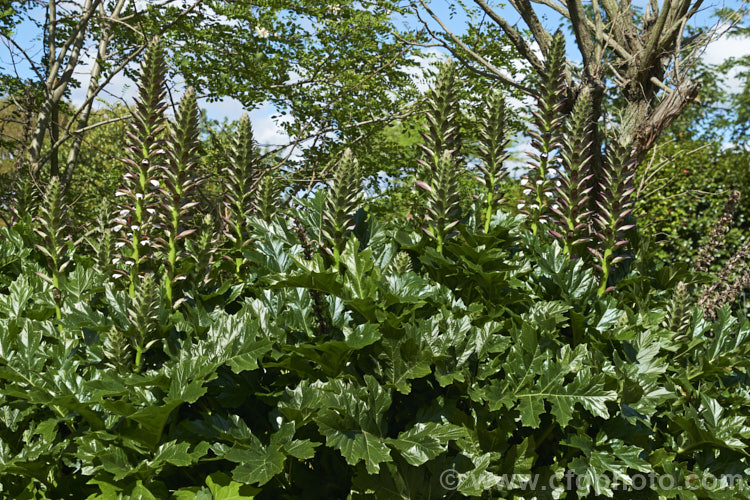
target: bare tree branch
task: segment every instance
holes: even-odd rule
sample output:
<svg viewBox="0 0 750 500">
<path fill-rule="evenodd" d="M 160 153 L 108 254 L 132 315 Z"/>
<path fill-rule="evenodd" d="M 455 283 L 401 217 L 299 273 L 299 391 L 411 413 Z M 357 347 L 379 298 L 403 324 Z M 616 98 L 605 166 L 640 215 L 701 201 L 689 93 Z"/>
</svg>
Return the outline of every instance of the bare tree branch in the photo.
<svg viewBox="0 0 750 500">
<path fill-rule="evenodd" d="M 516 49 L 532 66 L 537 72 L 543 72 L 543 64 L 536 55 L 517 30 L 510 25 L 505 19 L 500 16 L 483 0 L 473 0 L 494 22 L 500 26 Z"/>
<path fill-rule="evenodd" d="M 487 68 L 498 79 L 504 83 L 520 90 L 529 95 L 534 95 L 534 92 L 529 88 L 514 81 L 512 78 L 501 71 L 480 55 L 471 49 L 449 30 L 438 16 L 425 4 L 423 0 L 418 1 L 428 13 L 440 26 L 451 39 L 465 52 L 478 62 Z M 446 43 L 446 47 L 453 52 Z"/>
<path fill-rule="evenodd" d="M 547 53 L 552 40 L 552 36 L 542 25 L 533 9 L 529 0 L 508 0 L 511 4 L 519 13 L 529 28 L 542 53 L 546 56 Z"/>
</svg>

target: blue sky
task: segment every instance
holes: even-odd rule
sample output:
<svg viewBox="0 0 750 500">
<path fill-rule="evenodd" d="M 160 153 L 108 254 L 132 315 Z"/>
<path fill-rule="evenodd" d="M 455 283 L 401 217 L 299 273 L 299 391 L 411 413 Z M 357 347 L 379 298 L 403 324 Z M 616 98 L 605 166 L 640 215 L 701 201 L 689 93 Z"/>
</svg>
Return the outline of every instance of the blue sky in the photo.
<svg viewBox="0 0 750 500">
<path fill-rule="evenodd" d="M 263 144 L 277 144 L 286 142 L 286 137 L 281 129 L 270 117 L 277 112 L 271 105 L 265 104 L 250 112 L 258 141 Z M 750 54 L 750 38 L 725 38 L 712 44 L 705 53 L 704 60 L 710 63 L 719 63 L 727 57 Z M 451 16 L 451 2 L 447 0 L 433 0 L 431 4 L 434 11 L 453 32 L 460 33 L 465 32 L 467 19 L 461 7 L 454 8 L 456 15 Z M 202 106 L 210 118 L 221 120 L 225 118 L 231 120 L 239 118 L 244 110 L 240 103 L 229 97 L 219 102 L 211 103 L 203 102 Z M 24 23 L 17 31 L 13 40 L 29 51 L 32 58 L 39 58 L 41 51 L 38 31 L 32 23 Z M 103 100 L 110 103 L 122 99 L 129 103 L 134 95 L 134 84 L 123 75 L 114 78 L 105 95 L 102 95 Z M 711 2 L 691 21 L 695 26 L 713 24 L 712 13 L 716 7 L 738 7 L 739 1 Z M 539 13 L 546 27 L 552 31 L 560 25 L 559 16 L 550 9 L 545 8 Z M 7 69 L 11 67 L 11 61 L 7 47 L 0 45 L 0 64 Z M 520 21 L 520 16 L 509 8 L 500 10 L 512 24 Z M 573 60 L 578 60 L 579 56 L 575 49 L 574 40 L 568 42 L 568 57 Z M 84 98 L 84 88 L 73 91 L 71 98 L 74 103 L 80 103 Z M 20 63 L 18 67 L 21 75 L 31 75 L 28 65 Z M 413 26 L 418 22 L 413 17 L 397 20 Z M 79 78 L 84 85 L 88 78 L 83 67 Z M 634 0 L 633 5 L 645 6 L 646 2 L 642 0 Z M 739 82 L 730 78 L 729 86 L 736 86 Z M 37 15 L 43 15 L 43 11 L 39 9 Z M 433 23 L 433 27 L 439 31 L 439 27 Z"/>
</svg>

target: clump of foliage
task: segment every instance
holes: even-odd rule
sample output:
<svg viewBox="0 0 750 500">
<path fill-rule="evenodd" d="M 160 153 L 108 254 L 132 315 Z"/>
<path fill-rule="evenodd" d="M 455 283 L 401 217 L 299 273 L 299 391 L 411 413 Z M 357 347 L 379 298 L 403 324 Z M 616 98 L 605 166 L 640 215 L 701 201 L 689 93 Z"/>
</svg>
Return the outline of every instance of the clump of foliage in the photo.
<svg viewBox="0 0 750 500">
<path fill-rule="evenodd" d="M 132 226 L 157 206 L 148 236 L 159 243 L 141 255 L 139 229 L 120 227 L 129 280 L 113 277 L 102 254 L 72 244 L 64 250 L 67 268 L 48 256 L 64 223 L 52 215 L 36 225 L 38 236 L 23 222 L 0 231 L 0 492 L 10 498 L 393 498 L 540 497 L 569 498 L 622 496 L 600 477 L 631 483 L 634 473 L 667 476 L 674 485 L 692 484 L 689 478 L 736 473 L 744 482 L 748 470 L 750 322 L 723 306 L 713 320 L 684 298 L 686 285 L 698 282 L 687 266 L 665 264 L 639 246 L 628 259 L 616 261 L 627 200 L 600 200 L 600 260 L 621 271 L 602 275 L 589 256 L 550 233 L 561 225 L 512 213 L 502 206 L 481 216 L 453 211 L 452 177 L 456 168 L 454 148 L 436 151 L 425 177 L 424 221 L 381 220 L 358 213 L 360 185 L 354 157 L 345 154 L 331 183 L 269 216 L 252 205 L 262 183 L 252 182 L 254 149 L 246 124 L 240 127 L 232 167 L 225 172 L 227 219 L 188 217 L 195 190 L 182 189 L 193 166 L 193 104 L 189 95 L 167 141 L 167 158 L 154 169 L 160 155 L 146 139 L 161 125 L 159 87 L 141 84 L 141 101 L 153 107 L 137 111 L 133 144 L 143 145 L 140 162 L 131 157 L 122 206 Z M 643 495 L 692 498 L 747 498 L 743 484 L 702 481 L 686 495 L 659 482 L 649 483 Z M 573 160 L 569 148 L 551 174 L 561 168 L 561 193 L 571 193 L 575 178 L 582 180 L 584 160 Z M 631 163 L 612 160 L 605 192 L 624 195 Z M 479 200 L 497 202 L 493 182 L 486 182 Z M 508 476 L 538 478 L 537 488 L 503 480 Z M 166 292 L 179 274 L 181 302 Z M 569 206 L 580 206 L 585 189 L 568 198 Z M 571 487 L 560 479 L 569 471 L 579 476 Z M 230 270 L 212 255 L 231 257 Z M 503 168 L 485 163 L 496 179 Z M 152 74 L 146 62 L 142 79 L 152 81 Z M 503 140 L 494 139 L 496 160 Z"/>
<path fill-rule="evenodd" d="M 653 155 L 639 167 L 637 187 L 639 192 L 636 214 L 641 222 L 643 232 L 659 242 L 658 255 L 663 259 L 678 262 L 692 262 L 709 234 L 715 221 L 721 217 L 726 203 L 733 191 L 738 190 L 743 194 L 733 215 L 733 224 L 725 238 L 725 246 L 713 246 L 714 259 L 709 270 L 717 273 L 742 244 L 743 235 L 750 227 L 750 193 L 744 192 L 750 181 L 747 167 L 748 153 L 736 148 L 722 149 L 720 144 L 699 140 L 686 140 L 675 135 L 659 145 Z"/>
</svg>

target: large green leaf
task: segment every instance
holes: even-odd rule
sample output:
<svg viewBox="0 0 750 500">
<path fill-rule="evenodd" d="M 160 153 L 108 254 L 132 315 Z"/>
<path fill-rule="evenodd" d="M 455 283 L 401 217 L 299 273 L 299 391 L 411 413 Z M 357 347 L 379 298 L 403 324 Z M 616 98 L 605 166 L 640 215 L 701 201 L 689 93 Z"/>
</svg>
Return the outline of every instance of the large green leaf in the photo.
<svg viewBox="0 0 750 500">
<path fill-rule="evenodd" d="M 539 427 L 541 414 L 546 413 L 545 404 L 551 404 L 551 413 L 556 417 L 559 424 L 564 427 L 568 425 L 575 411 L 575 405 L 579 404 L 593 415 L 604 418 L 609 418 L 608 402 L 617 401 L 617 392 L 604 388 L 605 375 L 601 374 L 595 375 L 583 364 L 587 357 L 584 348 L 579 348 L 574 351 L 564 346 L 557 360 L 552 359 L 549 353 L 537 352 L 528 366 L 517 348 L 508 359 L 505 379 L 494 383 L 488 394 L 495 398 L 508 408 L 518 407 L 522 424 L 534 428 Z M 569 374 L 575 374 L 570 381 Z"/>
<path fill-rule="evenodd" d="M 436 457 L 447 450 L 447 445 L 450 440 L 455 440 L 466 436 L 466 429 L 450 424 L 440 424 L 433 422 L 418 423 L 406 431 L 400 433 L 397 439 L 389 439 L 388 443 L 399 451 L 401 455 L 410 465 L 419 466 Z"/>
<path fill-rule="evenodd" d="M 247 444 L 232 447 L 225 452 L 221 451 L 223 447 L 214 446 L 214 452 L 221 455 L 228 460 L 240 464 L 233 469 L 232 475 L 234 479 L 245 484 L 257 484 L 261 486 L 267 483 L 284 470 L 284 465 L 287 459 L 287 454 L 298 459 L 306 459 L 314 457 L 314 449 L 320 443 L 314 443 L 306 439 L 300 440 L 294 440 L 295 426 L 293 422 L 285 422 L 277 432 L 271 435 L 269 445 L 264 447 L 257 437 L 252 436 Z"/>
<path fill-rule="evenodd" d="M 383 417 L 391 402 L 390 394 L 373 379 L 369 376 L 365 377 L 366 387 L 357 388 L 347 384 L 331 384 L 326 390 L 327 394 L 323 395 L 324 405 L 315 420 L 321 432 L 326 438 L 326 444 L 340 451 L 349 464 L 354 465 L 363 460 L 368 471 L 373 474 L 378 473 L 381 463 L 392 461 L 386 437 L 386 427 Z"/>
</svg>

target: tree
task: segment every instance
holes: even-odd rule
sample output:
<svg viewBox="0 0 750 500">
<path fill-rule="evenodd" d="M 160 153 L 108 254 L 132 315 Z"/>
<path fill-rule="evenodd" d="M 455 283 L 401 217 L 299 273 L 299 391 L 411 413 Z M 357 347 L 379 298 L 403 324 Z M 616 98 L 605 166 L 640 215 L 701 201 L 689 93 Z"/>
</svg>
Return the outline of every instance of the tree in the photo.
<svg viewBox="0 0 750 500">
<path fill-rule="evenodd" d="M 0 19 L 0 36 L 8 45 L 13 62 L 12 73 L 4 73 L 0 92 L 19 107 L 23 107 L 17 98 L 19 87 L 30 85 L 38 89 L 40 95 L 29 112 L 34 115 L 28 145 L 25 149 L 25 158 L 33 176 L 39 175 L 45 165 L 49 166 L 48 175 L 62 178 L 64 191 L 72 177 L 84 133 L 101 124 L 89 124 L 93 103 L 115 75 L 123 71 L 143 49 L 147 40 L 134 22 L 138 16 L 136 8 L 122 0 L 85 0 L 70 2 L 51 0 L 45 2 L 23 1 L 11 2 L 11 6 Z M 80 72 L 85 57 L 90 55 L 93 60 L 88 73 L 89 78 L 84 102 L 63 121 L 60 116 L 65 98 L 78 83 L 74 75 Z M 14 29 L 22 22 L 35 26 L 43 43 L 43 55 L 40 60 L 16 41 Z M 58 154 L 61 145 L 72 140 L 63 169 L 60 168 Z M 30 81 L 19 76 L 18 65 L 25 65 L 33 75 Z M 170 21 L 175 22 L 194 8 L 195 4 L 181 9 Z M 116 51 L 111 49 L 115 38 L 133 43 L 118 44 Z M 164 5 L 174 4 L 176 0 L 168 0 Z M 124 37 L 123 32 L 132 32 L 132 36 Z M 168 29 L 169 23 L 161 28 Z"/>
<path fill-rule="evenodd" d="M 247 0 L 206 0 L 196 10 L 190 21 L 174 25 L 163 34 L 167 46 L 176 48 L 172 55 L 174 70 L 184 77 L 185 82 L 211 101 L 229 96 L 239 101 L 247 111 L 270 102 L 279 113 L 274 116 L 290 138 L 287 144 L 265 144 L 268 155 L 283 151 L 283 161 L 276 167 L 296 169 L 295 177 L 303 188 L 325 179 L 330 172 L 331 162 L 346 146 L 351 147 L 358 158 L 367 158 L 374 150 L 369 141 L 387 125 L 419 113 L 419 93 L 413 81 L 413 68 L 420 65 L 419 48 L 413 44 L 426 40 L 422 33 L 397 27 L 393 17 L 406 12 L 397 1 L 360 2 L 351 0 L 332 3 L 309 0 L 284 0 L 263 5 Z M 149 5 L 148 16 L 144 16 L 143 29 L 149 32 L 157 30 L 172 13 Z"/>
<path fill-rule="evenodd" d="M 383 124 L 420 112 L 414 105 L 418 97 L 409 69 L 420 61 L 410 57 L 419 51 L 408 42 L 424 40 L 420 33 L 397 30 L 389 10 L 400 11 L 397 2 L 379 2 L 375 7 L 354 0 L 326 6 L 314 1 L 282 1 L 259 7 L 256 2 L 215 0 L 126 2 L 122 0 L 92 0 L 76 4 L 76 9 L 63 11 L 58 0 L 50 0 L 35 9 L 14 11 L 6 20 L 9 27 L 22 18 L 35 24 L 46 44 L 44 61 L 36 60 L 14 40 L 10 27 L 2 34 L 33 70 L 42 92 L 42 99 L 34 113 L 34 127 L 27 158 L 35 175 L 48 163 L 50 175 L 61 175 L 64 185 L 70 184 L 85 132 L 98 125 L 90 122 L 93 102 L 117 72 L 131 73 L 130 61 L 142 51 L 144 42 L 160 35 L 170 57 L 170 77 L 196 89 L 199 97 L 214 101 L 229 96 L 239 100 L 248 111 L 270 101 L 279 111 L 279 117 L 291 139 L 289 144 L 272 145 L 267 154 L 286 153 L 277 168 L 290 167 L 304 144 L 309 167 L 299 174 L 300 181 L 316 182 L 326 177 L 329 155 L 338 150 L 338 143 L 358 143 L 366 149 L 366 139 L 381 129 Z M 92 60 L 85 101 L 67 122 L 69 126 L 59 131 L 54 117 L 76 80 L 71 76 L 80 68 L 85 54 Z M 58 166 L 58 148 L 67 141 L 72 141 L 63 166 Z"/>
<path fill-rule="evenodd" d="M 630 150 L 631 159 L 640 160 L 649 151 L 663 131 L 698 95 L 700 83 L 690 77 L 690 69 L 709 42 L 724 33 L 744 12 L 734 12 L 726 21 L 706 30 L 690 33 L 686 30 L 688 22 L 703 8 L 703 0 L 666 0 L 660 7 L 655 0 L 650 1 L 643 12 L 629 2 L 617 2 L 613 0 L 594 0 L 585 6 L 581 0 L 510 0 L 509 4 L 521 18 L 530 37 L 484 0 L 473 0 L 476 9 L 495 23 L 534 72 L 541 76 L 552 47 L 553 35 L 544 27 L 540 18 L 540 9 L 551 9 L 570 25 L 581 59 L 579 64 L 568 61 L 565 88 L 567 110 L 571 109 L 578 95 L 591 95 L 593 106 L 593 117 L 601 126 L 606 95 L 620 97 L 620 106 L 609 111 L 617 123 L 617 130 L 611 130 L 615 143 Z M 419 7 L 443 27 L 443 34 L 435 34 L 440 42 L 474 67 L 490 72 L 498 79 L 533 96 L 533 90 L 496 67 L 493 63 L 469 47 L 445 27 L 445 23 L 432 11 L 425 0 L 419 0 Z M 591 152 L 595 171 L 602 169 L 602 131 L 597 131 L 592 138 Z"/>
</svg>

